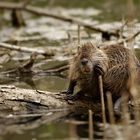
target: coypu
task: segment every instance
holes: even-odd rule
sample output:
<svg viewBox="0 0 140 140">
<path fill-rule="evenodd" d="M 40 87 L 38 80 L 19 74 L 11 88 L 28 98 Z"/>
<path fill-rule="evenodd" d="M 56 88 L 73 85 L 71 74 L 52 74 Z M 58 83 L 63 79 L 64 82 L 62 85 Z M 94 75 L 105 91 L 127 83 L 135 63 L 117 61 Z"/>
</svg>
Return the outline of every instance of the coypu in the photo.
<svg viewBox="0 0 140 140">
<path fill-rule="evenodd" d="M 104 94 L 107 91 L 111 91 L 114 104 L 124 93 L 128 98 L 132 98 L 131 95 L 131 91 L 133 83 L 134 82 L 136 81 L 137 69 L 139 66 L 139 62 L 134 54 L 132 50 L 127 48 L 122 45 L 113 45 L 100 48 L 98 48 L 91 43 L 85 43 L 85 44 L 80 47 L 79 47 L 78 51 L 76 55 L 71 62 L 69 73 L 69 77 L 70 81 L 68 89 L 66 92 L 67 96 L 66 98 L 69 99 L 75 99 L 81 96 L 85 93 L 94 99 L 98 99 L 100 98 L 98 76 L 102 74 Z M 77 84 L 81 90 L 78 93 L 73 95 L 74 88 Z"/>
</svg>

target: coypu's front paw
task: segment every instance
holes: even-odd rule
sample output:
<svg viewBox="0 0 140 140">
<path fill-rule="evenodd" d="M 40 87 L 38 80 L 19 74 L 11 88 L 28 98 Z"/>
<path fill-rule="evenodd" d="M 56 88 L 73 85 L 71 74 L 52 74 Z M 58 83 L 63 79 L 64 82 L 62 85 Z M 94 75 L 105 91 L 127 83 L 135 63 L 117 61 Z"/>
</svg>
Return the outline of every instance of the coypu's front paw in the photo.
<svg viewBox="0 0 140 140">
<path fill-rule="evenodd" d="M 63 98 L 66 100 L 76 100 L 80 97 L 79 96 L 78 94 L 72 95 L 74 94 L 67 94 L 66 97 Z"/>
<path fill-rule="evenodd" d="M 97 64 L 94 68 L 95 71 L 97 75 L 104 75 L 104 70 L 100 67 L 101 66 Z"/>
<path fill-rule="evenodd" d="M 65 90 L 60 92 L 61 94 L 72 95 L 73 93 L 73 92 L 69 90 Z"/>
</svg>

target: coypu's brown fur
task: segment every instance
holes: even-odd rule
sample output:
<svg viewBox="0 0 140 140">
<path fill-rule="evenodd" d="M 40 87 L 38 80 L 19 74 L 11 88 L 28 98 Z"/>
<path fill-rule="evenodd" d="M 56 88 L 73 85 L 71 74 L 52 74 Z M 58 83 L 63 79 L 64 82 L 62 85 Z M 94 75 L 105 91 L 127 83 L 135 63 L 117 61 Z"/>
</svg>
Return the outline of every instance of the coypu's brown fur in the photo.
<svg viewBox="0 0 140 140">
<path fill-rule="evenodd" d="M 129 49 L 125 47 L 122 45 L 117 45 L 107 46 L 102 48 L 98 48 L 96 47 L 91 43 L 86 43 L 79 48 L 78 51 L 76 55 L 71 62 L 69 75 L 70 83 L 67 93 L 69 97 L 72 95 L 74 88 L 75 85 L 78 85 L 80 89 L 80 93 L 85 93 L 94 98 L 96 98 L 100 97 L 99 91 L 98 78 L 99 75 L 102 75 L 103 79 L 103 84 L 104 92 L 109 91 L 112 93 L 114 101 L 120 97 L 124 94 L 127 94 L 130 98 L 131 94 L 132 83 L 136 80 L 137 70 L 139 63 L 133 52 Z"/>
</svg>

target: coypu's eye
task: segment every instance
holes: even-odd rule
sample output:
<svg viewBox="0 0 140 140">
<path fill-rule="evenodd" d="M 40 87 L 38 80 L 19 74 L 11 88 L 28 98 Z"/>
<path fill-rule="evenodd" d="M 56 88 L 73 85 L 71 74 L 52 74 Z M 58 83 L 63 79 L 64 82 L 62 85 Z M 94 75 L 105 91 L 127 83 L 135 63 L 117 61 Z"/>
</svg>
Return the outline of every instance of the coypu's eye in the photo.
<svg viewBox="0 0 140 140">
<path fill-rule="evenodd" d="M 81 60 L 81 64 L 84 65 L 86 65 L 88 63 L 88 59 L 84 58 Z"/>
</svg>

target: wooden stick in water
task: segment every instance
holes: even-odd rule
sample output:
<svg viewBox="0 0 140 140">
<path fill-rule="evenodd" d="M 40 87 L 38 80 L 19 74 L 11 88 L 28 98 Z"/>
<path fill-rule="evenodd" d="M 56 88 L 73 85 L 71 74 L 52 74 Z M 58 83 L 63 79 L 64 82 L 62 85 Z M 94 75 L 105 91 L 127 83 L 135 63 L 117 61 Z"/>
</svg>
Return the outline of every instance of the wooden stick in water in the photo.
<svg viewBox="0 0 140 140">
<path fill-rule="evenodd" d="M 105 110 L 104 94 L 103 91 L 103 85 L 102 76 L 100 75 L 98 79 L 99 79 L 99 87 L 101 99 L 102 113 L 103 124 L 105 128 L 106 121 Z"/>
<path fill-rule="evenodd" d="M 124 95 L 120 98 L 122 98 L 122 106 L 121 104 L 122 108 L 122 112 L 123 120 L 124 125 L 128 125 L 130 122 L 130 115 L 128 107 L 127 100 L 128 97 L 125 95 Z"/>
<path fill-rule="evenodd" d="M 138 123 L 140 119 L 140 115 L 139 106 L 136 102 L 135 100 L 134 102 L 134 112 L 135 118 L 135 122 Z"/>
<path fill-rule="evenodd" d="M 78 46 L 80 46 L 81 37 L 80 36 L 80 25 L 78 25 L 78 30 L 77 28 L 78 34 Z"/>
<path fill-rule="evenodd" d="M 113 107 L 112 97 L 110 92 L 107 92 L 107 97 L 108 109 L 110 121 L 111 124 L 115 124 L 114 114 Z"/>
<path fill-rule="evenodd" d="M 93 128 L 93 123 L 92 114 L 93 114 L 92 110 L 89 110 L 89 140 L 93 140 L 93 133 L 94 135 Z"/>
</svg>

